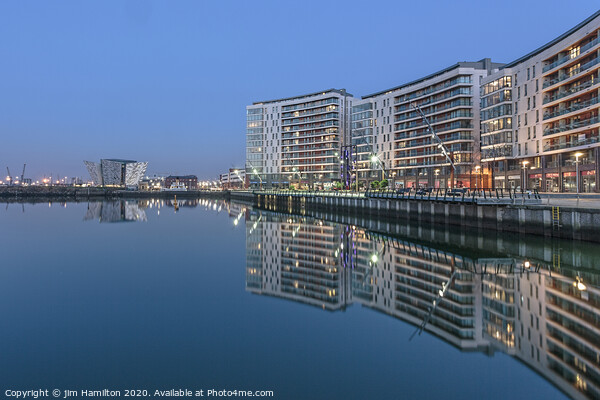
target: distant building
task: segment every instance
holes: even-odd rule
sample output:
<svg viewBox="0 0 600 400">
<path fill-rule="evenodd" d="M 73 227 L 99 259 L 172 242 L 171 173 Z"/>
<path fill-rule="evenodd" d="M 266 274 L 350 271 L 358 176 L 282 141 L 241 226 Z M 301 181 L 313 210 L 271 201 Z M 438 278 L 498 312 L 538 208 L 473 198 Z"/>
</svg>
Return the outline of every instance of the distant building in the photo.
<svg viewBox="0 0 600 400">
<path fill-rule="evenodd" d="M 142 179 L 138 185 L 138 189 L 141 191 L 160 191 L 164 186 L 165 178 L 163 177 L 153 176 L 155 177 L 146 178 Z"/>
<path fill-rule="evenodd" d="M 145 173 L 147 168 L 148 162 L 139 162 L 131 160 L 111 159 L 103 159 L 98 163 L 88 161 L 84 161 L 94 185 L 101 186 L 137 186 Z"/>
<path fill-rule="evenodd" d="M 186 175 L 184 176 L 168 176 L 165 180 L 165 188 L 170 188 L 174 184 L 180 183 L 184 185 L 187 190 L 198 190 L 198 180 L 197 176 L 193 175 Z"/>
<path fill-rule="evenodd" d="M 245 188 L 246 178 L 246 173 L 244 169 L 230 168 L 228 172 L 220 175 L 220 179 L 219 180 L 221 185 L 223 189 L 241 188 Z"/>
</svg>

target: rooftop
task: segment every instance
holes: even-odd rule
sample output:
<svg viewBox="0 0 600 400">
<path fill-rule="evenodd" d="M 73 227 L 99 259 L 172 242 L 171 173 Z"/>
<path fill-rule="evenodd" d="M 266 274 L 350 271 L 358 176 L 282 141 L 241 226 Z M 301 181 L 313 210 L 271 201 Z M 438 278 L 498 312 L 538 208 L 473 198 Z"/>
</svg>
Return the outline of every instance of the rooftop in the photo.
<svg viewBox="0 0 600 400">
<path fill-rule="evenodd" d="M 600 16 L 600 10 L 589 17 L 577 25 L 558 37 L 544 45 L 529 53 L 505 65 L 501 68 L 510 68 L 528 59 L 537 55 L 571 35 L 596 18 Z"/>
<path fill-rule="evenodd" d="M 254 101 L 253 105 L 257 105 L 273 103 L 286 101 L 299 100 L 306 98 L 320 95 L 324 95 L 328 93 L 336 93 L 341 95 L 350 96 L 352 97 L 351 93 L 347 93 L 345 89 L 334 89 L 329 89 L 317 92 L 291 97 L 272 100 L 255 102 Z"/>
<path fill-rule="evenodd" d="M 500 68 L 504 65 L 501 63 L 493 63 L 490 58 L 485 58 L 475 62 L 459 62 L 444 69 L 405 84 L 371 94 L 361 97 L 364 99 L 377 96 L 389 92 L 398 90 L 412 86 L 426 81 L 458 68 L 463 68 L 486 69 L 490 71 L 496 68 Z"/>
</svg>

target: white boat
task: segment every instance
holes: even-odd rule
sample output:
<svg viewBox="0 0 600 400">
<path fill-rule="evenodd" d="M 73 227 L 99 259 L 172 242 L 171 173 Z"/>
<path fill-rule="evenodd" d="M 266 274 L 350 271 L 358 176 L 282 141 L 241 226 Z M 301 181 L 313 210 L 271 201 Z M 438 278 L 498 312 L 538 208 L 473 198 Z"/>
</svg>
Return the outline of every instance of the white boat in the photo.
<svg viewBox="0 0 600 400">
<path fill-rule="evenodd" d="M 183 183 L 179 182 L 173 182 L 169 188 L 162 188 L 162 191 L 187 191 L 187 189 L 185 185 Z"/>
</svg>

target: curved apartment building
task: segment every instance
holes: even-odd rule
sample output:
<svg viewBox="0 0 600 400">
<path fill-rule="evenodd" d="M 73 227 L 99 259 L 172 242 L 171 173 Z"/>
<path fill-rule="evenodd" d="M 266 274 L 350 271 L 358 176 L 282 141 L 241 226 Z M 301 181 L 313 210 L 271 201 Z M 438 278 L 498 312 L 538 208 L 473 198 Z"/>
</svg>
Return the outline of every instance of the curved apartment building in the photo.
<svg viewBox="0 0 600 400">
<path fill-rule="evenodd" d="M 495 187 L 511 188 L 520 187 L 550 192 L 577 192 L 597 192 L 599 187 L 598 177 L 599 139 L 600 122 L 598 96 L 600 88 L 598 72 L 600 68 L 600 10 L 569 31 L 547 44 L 503 67 L 497 72 L 483 79 L 480 91 L 481 99 L 481 147 L 482 169 L 493 179 Z"/>
<path fill-rule="evenodd" d="M 392 187 L 472 187 L 534 189 L 546 192 L 600 192 L 600 106 L 598 99 L 600 88 L 600 10 L 587 19 L 551 42 L 508 64 L 493 63 L 489 58 L 474 62 L 459 62 L 445 69 L 408 83 L 355 99 L 342 90 L 334 89 L 302 96 L 257 103 L 247 107 L 247 171 L 251 182 L 286 187 L 291 185 L 325 189 L 334 181 L 339 181 L 348 189 L 353 182 L 365 188 L 371 181 L 386 178 Z"/>
</svg>

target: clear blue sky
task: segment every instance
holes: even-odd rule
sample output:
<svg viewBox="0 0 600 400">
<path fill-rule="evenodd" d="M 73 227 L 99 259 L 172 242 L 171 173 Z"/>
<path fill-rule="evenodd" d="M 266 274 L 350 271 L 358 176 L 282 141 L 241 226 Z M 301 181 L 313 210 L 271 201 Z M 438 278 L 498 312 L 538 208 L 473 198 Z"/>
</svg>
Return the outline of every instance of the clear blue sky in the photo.
<svg viewBox="0 0 600 400">
<path fill-rule="evenodd" d="M 148 172 L 191 173 L 210 178 L 232 166 L 243 166 L 245 150 L 245 106 L 251 102 L 317 91 L 326 88 L 345 88 L 357 97 L 410 81 L 455 63 L 489 57 L 498 62 L 509 62 L 548 42 L 594 13 L 599 5 L 598 0 L 558 1 L 292 1 L 151 1 L 132 0 L 126 1 L 0 1 L 0 176 L 4 176 L 7 164 L 16 176 L 26 161 L 29 177 L 53 174 L 88 177 L 82 161 L 104 158 L 127 158 L 150 161 Z"/>
</svg>

